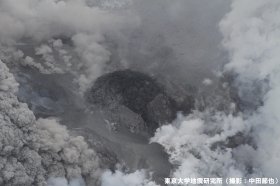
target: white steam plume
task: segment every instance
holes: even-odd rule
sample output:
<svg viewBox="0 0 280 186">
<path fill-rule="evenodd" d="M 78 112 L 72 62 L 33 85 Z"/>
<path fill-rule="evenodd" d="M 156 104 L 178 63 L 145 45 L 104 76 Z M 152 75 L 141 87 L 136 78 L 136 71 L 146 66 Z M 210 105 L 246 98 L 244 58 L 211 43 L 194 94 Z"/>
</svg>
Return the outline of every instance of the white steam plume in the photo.
<svg viewBox="0 0 280 186">
<path fill-rule="evenodd" d="M 280 58 L 279 54 L 280 48 L 278 40 L 280 35 L 279 0 L 234 0 L 232 4 L 230 13 L 225 16 L 220 25 L 224 38 L 223 44 L 230 56 L 229 63 L 225 67 L 224 73 L 234 73 L 233 87 L 237 88 L 240 99 L 254 106 L 251 111 L 237 114 L 233 112 L 227 113 L 207 111 L 201 113 L 196 111 L 188 117 L 181 116 L 170 125 L 164 126 L 159 129 L 152 141 L 161 143 L 171 156 L 170 162 L 181 165 L 173 174 L 181 177 L 192 176 L 279 176 L 279 154 L 280 148 L 278 144 L 280 133 L 279 123 L 280 119 L 279 107 L 280 83 Z M 106 33 L 121 29 L 123 24 L 130 20 L 91 5 L 92 1 L 80 0 L 39 0 L 0 0 L 0 25 L 6 25 L 0 28 L 1 58 L 5 57 L 5 62 L 10 63 L 7 56 L 1 53 L 8 53 L 25 65 L 31 66 L 43 73 L 61 73 L 68 70 L 76 73 L 78 83 L 82 91 L 87 88 L 90 83 L 103 72 L 106 63 L 110 61 L 112 53 L 104 46 Z M 28 108 L 26 104 L 20 103 L 15 95 L 17 91 L 17 83 L 4 64 L 0 61 L 0 98 L 1 146 L 1 167 L 0 184 L 11 185 L 39 185 L 50 184 L 78 184 L 77 179 L 84 175 L 95 178 L 99 174 L 98 161 L 93 150 L 89 149 L 81 137 L 70 138 L 68 131 L 53 119 L 40 119 L 36 121 L 34 115 Z M 148 181 L 142 182 L 136 178 L 134 182 L 129 182 L 130 178 L 137 176 L 144 179 L 143 174 L 138 172 L 126 174 L 117 171 L 116 173 L 106 172 L 108 180 L 102 178 L 102 184 L 106 186 L 113 183 L 146 185 Z M 192 57 L 188 58 L 182 57 L 182 61 L 195 59 L 200 62 L 200 54 L 208 55 L 208 50 L 197 50 L 193 53 L 191 48 L 197 45 L 191 36 L 186 44 L 195 43 L 188 45 L 189 51 L 182 56 L 191 56 L 196 54 L 198 58 Z M 31 44 L 25 43 L 26 38 L 30 39 L 35 51 L 33 56 L 27 52 L 18 50 L 18 46 Z M 178 1 L 172 7 L 170 23 L 177 19 L 177 9 L 182 13 L 186 12 Z M 150 30 L 164 30 L 166 22 L 158 22 L 156 18 L 150 22 Z M 134 50 L 139 54 L 139 51 L 150 52 L 145 42 L 151 38 L 144 40 L 140 37 L 143 43 L 143 50 L 137 45 Z M 103 7 L 111 7 L 110 0 L 103 3 Z M 140 63 L 144 59 L 155 60 L 152 54 L 150 58 L 139 58 Z M 175 32 L 173 25 L 171 31 L 167 31 L 166 36 Z M 151 45 L 162 42 L 159 38 L 159 42 L 151 40 Z M 182 50 L 187 50 L 183 44 L 178 47 Z M 150 19 L 149 15 L 144 10 L 145 18 Z M 154 8 L 158 10 L 158 4 L 154 3 Z M 208 33 L 208 29 L 197 28 L 204 31 Z M 176 38 L 182 39 L 177 35 L 171 35 Z M 168 42 L 173 43 L 173 39 L 169 38 Z M 185 32 L 181 32 L 180 36 L 185 36 Z M 212 59 L 220 57 L 215 55 Z M 162 19 L 161 12 L 158 16 Z M 213 42 L 208 42 L 211 47 Z M 165 54 L 165 50 L 159 50 Z M 150 35 L 149 31 L 145 34 Z M 164 68 L 169 69 L 168 65 Z"/>
<path fill-rule="evenodd" d="M 257 152 L 255 155 L 263 175 L 275 177 L 279 176 L 280 168 L 279 169 L 280 160 L 279 156 L 280 146 L 278 142 L 280 137 L 280 101 L 279 97 L 280 93 L 280 57 L 279 53 L 280 49 L 279 41 L 280 35 L 280 2 L 276 0 L 256 0 L 258 1 L 247 0 L 243 1 L 239 0 L 232 3 L 232 11 L 225 17 L 221 23 L 221 29 L 224 35 L 224 46 L 229 51 L 231 60 L 229 64 L 225 67 L 226 71 L 234 71 L 237 75 L 235 82 L 239 89 L 240 97 L 244 92 L 248 92 L 251 97 L 259 96 L 263 103 L 248 121 L 251 124 L 254 131 L 254 138 L 257 144 Z M 256 92 L 256 86 L 263 87 L 267 87 L 268 83 L 268 90 Z"/>
<path fill-rule="evenodd" d="M 42 186 L 80 186 L 91 185 L 114 186 L 118 185 L 123 186 L 154 186 L 158 185 L 149 179 L 144 170 L 126 174 L 119 171 L 114 173 L 107 171 L 102 174 L 99 165 L 99 160 L 96 154 L 93 150 L 89 149 L 82 136 L 75 137 L 70 135 L 65 126 L 59 124 L 57 120 L 53 118 L 36 120 L 34 114 L 30 111 L 25 103 L 20 103 L 15 95 L 18 90 L 18 84 L 6 65 L 0 60 L 0 146 L 1 150 L 0 157 L 1 166 L 0 183 L 9 186 L 31 185 Z"/>
<path fill-rule="evenodd" d="M 177 120 L 172 123 L 172 124 L 164 126 L 158 129 L 155 135 L 150 141 L 162 144 L 170 155 L 170 162 L 180 166 L 173 173 L 174 176 L 178 178 L 193 177 L 197 178 L 200 177 L 236 177 L 243 176 L 246 168 L 251 162 L 242 161 L 238 162 L 233 156 L 233 153 L 241 154 L 246 152 L 249 157 L 253 149 L 247 145 L 242 145 L 236 149 L 228 148 L 229 144 L 227 140 L 231 137 L 236 135 L 240 132 L 245 132 L 248 130 L 241 117 L 235 117 L 232 115 L 227 115 L 223 113 L 214 113 L 205 111 L 204 113 L 196 112 L 186 117 L 179 115 Z"/>
<path fill-rule="evenodd" d="M 117 15 L 113 15 L 108 12 L 96 7 L 91 7 L 83 0 L 69 1 L 43 0 L 39 1 L 35 0 L 23 0 L 19 2 L 15 0 L 0 0 L 1 13 L 0 24 L 6 27 L 1 27 L 0 36 L 2 42 L 14 42 L 24 37 L 28 37 L 39 40 L 48 39 L 52 38 L 54 36 L 64 35 L 70 37 L 78 33 L 89 33 L 93 34 L 103 32 L 114 27 L 117 29 L 122 20 Z"/>
<path fill-rule="evenodd" d="M 218 177 L 275 177 L 279 176 L 280 168 L 279 169 L 280 160 L 279 156 L 280 146 L 278 142 L 280 137 L 280 101 L 279 97 L 280 93 L 280 57 L 279 53 L 280 49 L 279 41 L 280 35 L 280 2 L 276 0 L 236 0 L 232 2 L 231 10 L 223 19 L 219 25 L 224 36 L 223 46 L 229 53 L 229 62 L 224 69 L 224 73 L 231 73 L 233 77 L 232 87 L 236 88 L 241 102 L 249 103 L 250 107 L 247 107 L 238 114 L 229 114 L 218 112 L 214 112 L 204 111 L 203 113 L 194 111 L 195 112 L 187 117 L 180 117 L 170 125 L 164 126 L 158 129 L 151 141 L 160 143 L 164 146 L 167 152 L 171 155 L 170 160 L 173 164 L 179 164 L 179 168 L 174 171 L 173 175 L 180 177 Z"/>
<path fill-rule="evenodd" d="M 111 52 L 103 45 L 104 39 L 104 35 L 112 31 L 117 32 L 122 28 L 124 24 L 137 25 L 137 20 L 132 16 L 121 16 L 120 13 L 106 10 L 96 6 L 91 6 L 89 1 L 83 0 L 69 1 L 63 0 L 59 1 L 53 0 L 24 0 L 19 2 L 14 0 L 0 0 L 0 25 L 6 25 L 1 27 L 0 32 L 0 46 L 2 45 L 1 53 L 8 48 L 12 46 L 16 50 L 19 48 L 35 48 L 35 53 L 31 54 L 31 50 L 22 53 L 20 61 L 22 64 L 33 67 L 43 73 L 49 74 L 54 73 L 61 73 L 69 71 L 75 73 L 77 81 L 80 87 L 83 92 L 93 80 L 102 74 L 107 63 L 110 59 Z M 61 37 L 65 38 L 68 42 L 64 48 L 63 43 L 59 45 L 55 45 L 52 41 Z M 13 52 L 9 55 L 16 55 Z M 117 2 L 112 2 L 112 4 L 117 4 Z"/>
</svg>

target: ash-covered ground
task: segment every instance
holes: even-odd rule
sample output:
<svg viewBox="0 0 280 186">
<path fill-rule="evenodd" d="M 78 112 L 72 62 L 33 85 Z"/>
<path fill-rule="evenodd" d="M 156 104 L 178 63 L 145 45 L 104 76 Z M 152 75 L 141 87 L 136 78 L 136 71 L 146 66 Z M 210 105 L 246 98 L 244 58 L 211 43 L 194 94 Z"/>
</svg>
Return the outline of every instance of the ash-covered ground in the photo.
<svg viewBox="0 0 280 186">
<path fill-rule="evenodd" d="M 154 186 L 165 185 L 166 178 L 274 178 L 278 178 L 280 171 L 280 147 L 278 142 L 280 137 L 280 83 L 280 46 L 278 41 L 280 37 L 280 2 L 276 0 L 215 0 L 209 1 L 197 0 L 21 0 L 0 0 L 0 186 Z M 252 185 L 249 181 L 238 185 Z"/>
</svg>

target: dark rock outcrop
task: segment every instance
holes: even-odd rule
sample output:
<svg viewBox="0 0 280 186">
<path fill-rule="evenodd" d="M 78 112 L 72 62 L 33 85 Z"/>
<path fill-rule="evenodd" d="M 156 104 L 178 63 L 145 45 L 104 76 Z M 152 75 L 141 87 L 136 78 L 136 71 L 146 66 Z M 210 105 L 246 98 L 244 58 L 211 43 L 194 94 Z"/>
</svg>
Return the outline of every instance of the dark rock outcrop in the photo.
<svg viewBox="0 0 280 186">
<path fill-rule="evenodd" d="M 87 95 L 89 102 L 95 105 L 98 105 L 111 111 L 115 123 L 118 120 L 119 125 L 125 125 L 133 132 L 137 132 L 140 130 L 146 129 L 150 133 L 155 131 L 160 125 L 174 120 L 178 111 L 182 111 L 188 114 L 193 106 L 193 102 L 190 97 L 183 105 L 178 103 L 165 93 L 163 86 L 159 84 L 156 80 L 143 73 L 130 70 L 123 70 L 106 74 L 98 78 L 93 86 L 90 90 Z M 135 122 L 131 123 L 131 121 L 135 121 L 142 126 L 135 126 Z M 131 114 L 127 115 L 129 109 Z M 126 118 L 125 120 L 120 118 Z"/>
</svg>

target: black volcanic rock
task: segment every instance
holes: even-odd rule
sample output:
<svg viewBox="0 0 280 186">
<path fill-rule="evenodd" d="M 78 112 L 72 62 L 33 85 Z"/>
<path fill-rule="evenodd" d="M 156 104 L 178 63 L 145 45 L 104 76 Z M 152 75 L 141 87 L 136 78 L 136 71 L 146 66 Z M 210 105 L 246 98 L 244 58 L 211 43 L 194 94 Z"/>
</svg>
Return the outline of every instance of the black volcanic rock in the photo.
<svg viewBox="0 0 280 186">
<path fill-rule="evenodd" d="M 142 73 L 129 70 L 122 71 L 118 71 L 106 74 L 97 79 L 95 83 L 90 92 L 90 100 L 94 103 L 105 105 L 111 105 L 112 103 L 116 103 L 124 105 L 136 113 L 141 114 L 144 112 L 148 103 L 153 100 L 156 95 L 160 94 L 163 90 L 156 82 L 155 80 L 146 75 Z"/>
<path fill-rule="evenodd" d="M 98 78 L 88 93 L 89 102 L 95 105 L 99 105 L 113 112 L 112 114 L 114 122 L 118 121 L 121 125 L 132 126 L 130 128 L 133 133 L 138 131 L 134 123 L 144 123 L 143 126 L 139 126 L 139 130 L 147 129 L 148 131 L 153 132 L 160 126 L 158 125 L 175 120 L 177 111 L 183 111 L 189 113 L 192 107 L 192 102 L 186 102 L 184 106 L 178 104 L 169 96 L 165 92 L 163 87 L 154 79 L 143 73 L 130 70 L 123 70 L 106 74 Z M 124 120 L 120 118 L 126 118 Z M 183 108 L 186 110 L 181 110 Z"/>
</svg>

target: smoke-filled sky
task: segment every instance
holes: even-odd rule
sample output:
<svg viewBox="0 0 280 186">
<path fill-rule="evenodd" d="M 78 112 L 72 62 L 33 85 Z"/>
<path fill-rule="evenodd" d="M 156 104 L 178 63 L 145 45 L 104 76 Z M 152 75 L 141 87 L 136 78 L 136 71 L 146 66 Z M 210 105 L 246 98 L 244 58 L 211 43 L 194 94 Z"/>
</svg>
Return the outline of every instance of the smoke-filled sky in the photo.
<svg viewBox="0 0 280 186">
<path fill-rule="evenodd" d="M 280 2 L 276 0 L 215 0 L 209 1 L 197 0 L 29 0 L 0 0 L 0 157 L 0 185 L 14 186 L 21 185 L 74 186 L 152 186 L 163 184 L 151 175 L 161 175 L 156 171 L 161 171 L 157 164 L 166 164 L 165 172 L 169 172 L 169 177 L 247 177 L 278 177 L 280 172 L 280 147 L 278 142 L 280 134 L 280 98 L 280 58 L 279 54 L 280 22 Z M 84 96 L 97 78 L 106 73 L 127 68 L 146 73 L 165 85 L 168 93 L 180 96 L 189 91 L 188 86 L 195 87 L 196 94 L 191 94 L 197 103 L 190 114 L 179 113 L 174 121 L 159 127 L 148 141 L 160 145 L 164 149 L 149 153 L 151 144 L 136 144 L 137 137 L 132 135 L 112 134 L 104 128 L 98 126 L 99 119 L 89 112 Z M 136 166 L 136 157 L 120 157 L 123 152 L 117 148 L 122 149 L 134 149 L 136 153 L 149 155 L 146 160 L 160 159 L 145 167 Z M 105 163 L 99 149 L 108 149 L 120 159 L 112 166 Z M 88 123 L 93 123 L 85 136 L 73 129 L 87 130 Z M 97 139 L 102 139 L 95 143 L 90 143 Z M 99 147 L 100 142 L 107 147 Z"/>
</svg>

